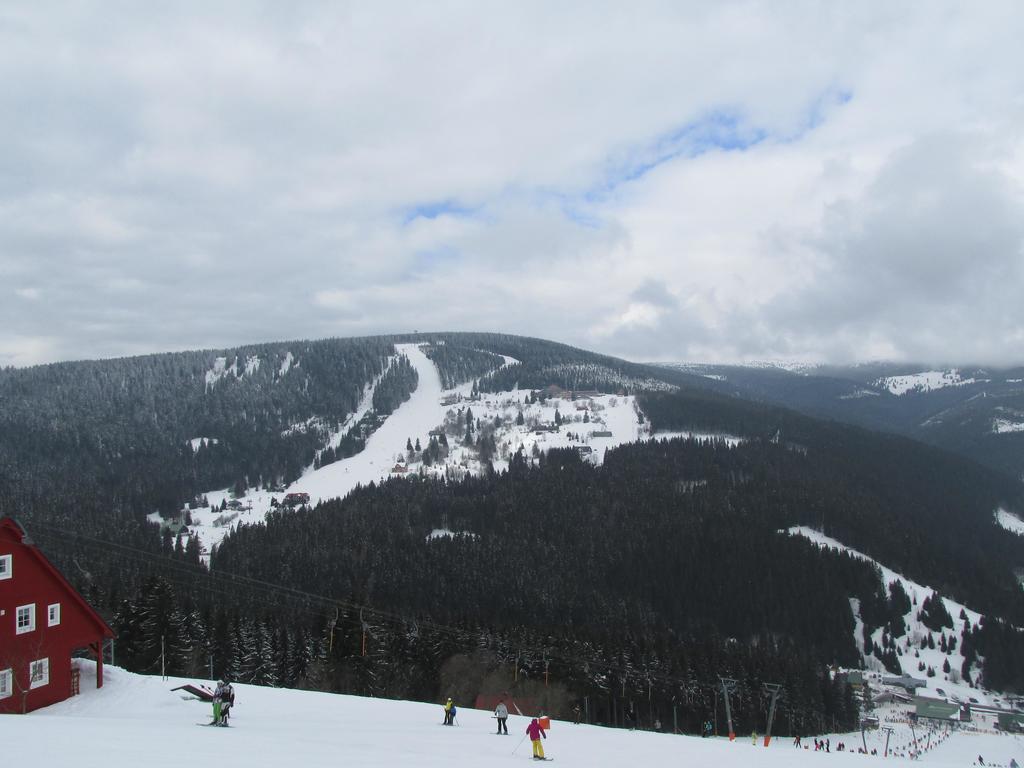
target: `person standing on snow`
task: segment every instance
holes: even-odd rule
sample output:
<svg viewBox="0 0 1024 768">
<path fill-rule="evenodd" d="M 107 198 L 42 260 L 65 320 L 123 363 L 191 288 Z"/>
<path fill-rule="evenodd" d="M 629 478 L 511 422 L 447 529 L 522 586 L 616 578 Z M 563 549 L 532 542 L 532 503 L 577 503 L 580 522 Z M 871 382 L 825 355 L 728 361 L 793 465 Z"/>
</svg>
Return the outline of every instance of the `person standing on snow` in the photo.
<svg viewBox="0 0 1024 768">
<path fill-rule="evenodd" d="M 448 697 L 446 704 L 444 705 L 445 715 L 444 725 L 453 726 L 456 712 L 455 706 L 451 697 Z"/>
<path fill-rule="evenodd" d="M 495 716 L 497 720 L 497 735 L 508 735 L 507 727 L 508 709 L 503 700 L 500 700 L 495 710 Z"/>
<path fill-rule="evenodd" d="M 544 760 L 545 757 L 541 739 L 546 739 L 546 735 L 540 725 L 537 719 L 533 718 L 527 727 L 526 732 L 529 736 L 532 744 L 533 752 L 533 758 L 537 760 Z"/>
<path fill-rule="evenodd" d="M 222 682 L 223 689 L 222 691 L 221 714 L 221 726 L 228 726 L 228 719 L 230 715 L 230 711 L 233 707 L 235 698 L 233 687 L 226 677 Z"/>
<path fill-rule="evenodd" d="M 214 691 L 212 700 L 213 708 L 213 720 L 210 725 L 226 725 L 226 716 L 227 712 L 230 707 L 229 694 L 229 687 L 225 680 L 220 680 L 217 685 Z"/>
</svg>

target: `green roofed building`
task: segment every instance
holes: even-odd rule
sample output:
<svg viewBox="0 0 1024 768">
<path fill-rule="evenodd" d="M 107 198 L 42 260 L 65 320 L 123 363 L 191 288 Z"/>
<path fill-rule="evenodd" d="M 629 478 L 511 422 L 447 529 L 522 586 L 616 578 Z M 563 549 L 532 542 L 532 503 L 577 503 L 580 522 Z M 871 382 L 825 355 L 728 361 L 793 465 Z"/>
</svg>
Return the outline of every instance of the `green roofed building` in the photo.
<svg viewBox="0 0 1024 768">
<path fill-rule="evenodd" d="M 951 703 L 942 699 L 938 699 L 920 696 L 915 696 L 914 699 L 917 717 L 924 718 L 946 720 L 959 720 L 961 709 L 959 705 L 955 703 Z"/>
<path fill-rule="evenodd" d="M 1009 732 L 1024 732 L 1024 714 L 1012 712 L 1001 712 L 997 714 L 998 720 L 998 729 Z"/>
<path fill-rule="evenodd" d="M 846 673 L 846 681 L 848 685 L 855 687 L 861 687 L 864 683 L 864 679 L 863 672 L 859 670 L 851 670 Z"/>
</svg>

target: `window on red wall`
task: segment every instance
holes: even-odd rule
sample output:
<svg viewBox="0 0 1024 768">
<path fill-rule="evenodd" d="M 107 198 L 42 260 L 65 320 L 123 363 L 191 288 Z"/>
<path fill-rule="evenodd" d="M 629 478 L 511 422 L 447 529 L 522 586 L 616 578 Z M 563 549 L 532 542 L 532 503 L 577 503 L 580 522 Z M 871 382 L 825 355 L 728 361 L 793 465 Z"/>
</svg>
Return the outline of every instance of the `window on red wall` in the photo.
<svg viewBox="0 0 1024 768">
<path fill-rule="evenodd" d="M 16 612 L 16 634 L 23 634 L 35 630 L 35 604 L 30 604 L 17 607 Z"/>
<path fill-rule="evenodd" d="M 48 658 L 44 658 L 30 663 L 30 688 L 34 689 L 48 684 L 49 672 L 49 663 Z"/>
<path fill-rule="evenodd" d="M 61 607 L 59 603 L 48 605 L 48 626 L 52 627 L 60 624 L 61 618 Z"/>
<path fill-rule="evenodd" d="M 10 553 L 5 555 L 0 555 L 0 580 L 8 579 L 12 578 L 13 572 L 13 557 Z"/>
</svg>

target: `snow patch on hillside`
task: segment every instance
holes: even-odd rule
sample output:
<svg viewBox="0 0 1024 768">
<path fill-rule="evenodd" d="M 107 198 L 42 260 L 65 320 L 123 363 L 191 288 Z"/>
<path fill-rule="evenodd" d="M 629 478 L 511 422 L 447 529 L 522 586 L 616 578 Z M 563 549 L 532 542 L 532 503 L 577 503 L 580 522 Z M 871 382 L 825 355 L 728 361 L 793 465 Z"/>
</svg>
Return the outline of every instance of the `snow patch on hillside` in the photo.
<svg viewBox="0 0 1024 768">
<path fill-rule="evenodd" d="M 227 357 L 216 357 L 212 368 L 205 373 L 205 386 L 207 391 L 213 387 L 224 377 L 229 374 L 237 375 L 237 368 L 236 361 L 233 361 L 231 367 L 227 366 Z"/>
<path fill-rule="evenodd" d="M 206 372 L 204 378 L 206 391 L 208 391 L 228 375 L 238 378 L 254 374 L 260 369 L 261 361 L 258 355 L 249 355 L 245 360 L 240 371 L 239 366 L 240 358 L 236 357 L 232 360 L 231 366 L 227 365 L 227 357 L 222 356 L 215 358 L 213 366 Z"/>
<path fill-rule="evenodd" d="M 994 513 L 994 518 L 997 524 L 1007 530 L 1019 535 L 1024 536 L 1024 523 L 1019 516 L 1001 508 Z"/>
<path fill-rule="evenodd" d="M 279 433 L 283 438 L 293 434 L 304 433 L 311 431 L 316 431 L 326 429 L 325 421 L 320 416 L 314 416 L 299 422 L 290 425 Z"/>
<path fill-rule="evenodd" d="M 758 369 L 780 370 L 801 375 L 809 375 L 814 371 L 820 368 L 820 364 L 789 360 L 763 360 L 743 362 L 743 367 Z"/>
<path fill-rule="evenodd" d="M 863 388 L 859 388 L 852 392 L 842 395 L 837 399 L 844 400 L 860 399 L 867 397 L 878 397 L 881 393 L 877 391 Z"/>
<path fill-rule="evenodd" d="M 458 536 L 465 536 L 473 539 L 477 538 L 477 534 L 466 531 L 455 531 L 445 528 L 439 529 L 435 528 L 426 537 L 428 541 L 441 538 L 454 538 Z"/>
<path fill-rule="evenodd" d="M 896 572 L 864 554 L 812 528 L 805 526 L 795 526 L 784 531 L 791 535 L 804 537 L 817 546 L 847 553 L 880 569 L 883 589 L 888 593 L 888 585 L 894 581 L 900 582 L 911 600 L 911 609 L 903 616 L 908 632 L 895 640 L 901 653 L 898 658 L 905 674 L 927 681 L 928 695 L 948 698 L 955 701 L 967 701 L 972 697 L 979 700 L 988 699 L 981 690 L 970 686 L 960 680 L 960 671 L 963 661 L 958 648 L 946 654 L 938 646 L 938 634 L 926 627 L 917 617 L 925 597 L 930 597 L 934 589 L 918 583 Z M 955 636 L 958 645 L 967 620 L 973 628 L 980 620 L 981 614 L 949 598 L 941 597 L 943 602 L 953 621 L 953 627 L 944 629 L 943 634 Z M 877 656 L 864 654 L 863 626 L 858 613 L 854 613 L 858 623 L 855 641 L 868 669 L 884 673 L 884 668 Z M 930 633 L 936 641 L 936 648 L 921 648 L 922 640 L 926 640 Z M 871 639 L 881 647 L 883 628 L 876 628 Z M 947 659 L 952 670 L 943 674 L 942 666 Z M 927 677 L 928 666 L 935 671 L 935 677 Z M 926 668 L 923 672 L 918 667 L 922 661 Z M 972 676 L 977 677 L 973 666 Z"/>
<path fill-rule="evenodd" d="M 959 369 L 925 371 L 912 374 L 879 378 L 874 384 L 889 391 L 893 395 L 900 396 L 910 393 L 924 393 L 952 386 L 964 386 L 978 382 L 973 378 L 963 378 Z"/>
<path fill-rule="evenodd" d="M 199 450 L 200 446 L 205 447 L 218 444 L 219 442 L 218 438 L 202 437 L 196 437 L 187 441 L 194 453 Z"/>
<path fill-rule="evenodd" d="M 286 375 L 291 368 L 295 359 L 291 351 L 288 351 L 281 363 L 278 372 L 280 378 Z"/>
<path fill-rule="evenodd" d="M 992 432 L 996 434 L 1007 434 L 1024 432 L 1024 422 L 1001 418 L 995 418 L 993 422 Z"/>
</svg>

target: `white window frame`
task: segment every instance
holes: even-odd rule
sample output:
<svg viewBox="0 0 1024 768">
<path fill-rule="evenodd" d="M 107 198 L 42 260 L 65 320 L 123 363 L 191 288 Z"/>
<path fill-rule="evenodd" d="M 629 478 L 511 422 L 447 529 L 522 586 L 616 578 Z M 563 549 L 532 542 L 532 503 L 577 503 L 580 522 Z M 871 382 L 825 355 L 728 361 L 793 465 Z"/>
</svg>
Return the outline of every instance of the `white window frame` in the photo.
<svg viewBox="0 0 1024 768">
<path fill-rule="evenodd" d="M 4 670 L 0 670 L 0 700 L 7 698 L 13 695 L 13 673 L 12 669 L 6 669 Z"/>
<path fill-rule="evenodd" d="M 61 606 L 59 602 L 48 606 L 48 627 L 58 626 L 61 622 Z"/>
<path fill-rule="evenodd" d="M 44 658 L 29 663 L 29 670 L 30 690 L 47 685 L 49 681 L 49 658 Z"/>
<path fill-rule="evenodd" d="M 16 607 L 15 616 L 15 624 L 16 634 L 24 634 L 34 631 L 36 627 L 35 612 L 35 603 Z M 21 622 L 22 611 L 28 611 L 29 623 L 23 626 Z"/>
<path fill-rule="evenodd" d="M 0 580 L 12 579 L 13 575 L 13 554 L 7 554 L 5 555 L 0 555 Z"/>
</svg>

